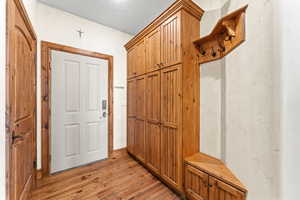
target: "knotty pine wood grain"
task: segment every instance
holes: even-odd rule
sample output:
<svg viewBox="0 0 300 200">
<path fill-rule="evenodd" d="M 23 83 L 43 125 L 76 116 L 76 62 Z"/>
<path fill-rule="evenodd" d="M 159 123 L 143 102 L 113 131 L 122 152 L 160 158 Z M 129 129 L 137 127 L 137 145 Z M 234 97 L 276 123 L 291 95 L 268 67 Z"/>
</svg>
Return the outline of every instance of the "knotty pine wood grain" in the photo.
<svg viewBox="0 0 300 200">
<path fill-rule="evenodd" d="M 210 175 L 215 177 L 228 184 L 231 185 L 236 188 L 243 192 L 247 193 L 247 189 L 246 188 L 240 181 L 231 171 L 221 160 L 212 157 L 203 153 L 197 153 L 185 159 L 185 163 L 194 167 Z"/>
<path fill-rule="evenodd" d="M 47 177 L 37 182 L 38 188 L 32 192 L 32 200 L 83 200 L 118 200 L 122 199 L 149 200 L 174 200 L 181 199 L 134 160 L 128 156 L 126 150 L 120 150 L 113 153 L 110 159 L 80 168 L 71 170 L 55 175 Z"/>
</svg>

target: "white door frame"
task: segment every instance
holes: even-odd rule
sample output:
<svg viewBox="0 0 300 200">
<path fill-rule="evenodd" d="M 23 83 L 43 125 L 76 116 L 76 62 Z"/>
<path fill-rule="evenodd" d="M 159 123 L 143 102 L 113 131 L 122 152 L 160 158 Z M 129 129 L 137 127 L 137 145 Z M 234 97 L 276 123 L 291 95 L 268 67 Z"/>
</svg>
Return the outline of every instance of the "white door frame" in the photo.
<svg viewBox="0 0 300 200">
<path fill-rule="evenodd" d="M 50 153 L 51 139 L 51 132 L 50 128 L 51 120 L 51 69 L 50 65 L 51 61 L 51 51 L 53 50 L 76 54 L 95 58 L 104 59 L 108 61 L 108 147 L 109 153 L 108 151 L 109 158 L 113 150 L 113 56 L 80 49 L 71 47 L 48 42 L 42 41 L 41 44 L 42 49 L 41 54 L 41 65 L 42 69 L 41 74 L 42 95 L 41 102 L 42 111 L 41 115 L 42 127 L 42 169 L 38 171 L 38 176 L 39 178 L 50 175 L 50 167 L 51 157 Z"/>
</svg>

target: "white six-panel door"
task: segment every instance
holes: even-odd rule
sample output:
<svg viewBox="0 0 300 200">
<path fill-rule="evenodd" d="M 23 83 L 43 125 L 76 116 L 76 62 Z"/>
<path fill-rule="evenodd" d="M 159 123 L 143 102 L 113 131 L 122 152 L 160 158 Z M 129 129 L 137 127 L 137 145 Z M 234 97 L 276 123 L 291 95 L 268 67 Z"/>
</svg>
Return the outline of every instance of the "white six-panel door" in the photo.
<svg viewBox="0 0 300 200">
<path fill-rule="evenodd" d="M 108 91 L 108 61 L 100 59 L 73 54 L 57 51 L 52 51 L 51 56 L 52 57 L 51 64 L 51 145 L 51 173 L 57 172 L 76 167 L 100 160 L 108 158 Z"/>
</svg>

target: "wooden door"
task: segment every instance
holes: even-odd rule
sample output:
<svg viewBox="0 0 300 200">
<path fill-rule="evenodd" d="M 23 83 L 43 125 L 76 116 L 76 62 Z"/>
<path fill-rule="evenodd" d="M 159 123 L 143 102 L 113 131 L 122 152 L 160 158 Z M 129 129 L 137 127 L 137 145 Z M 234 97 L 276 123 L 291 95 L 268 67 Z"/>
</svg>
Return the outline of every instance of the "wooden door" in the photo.
<svg viewBox="0 0 300 200">
<path fill-rule="evenodd" d="M 245 193 L 244 193 L 233 187 L 213 177 L 209 177 L 209 183 L 210 187 L 209 192 L 209 200 L 245 200 Z"/>
<path fill-rule="evenodd" d="M 127 110 L 128 119 L 127 124 L 127 148 L 130 153 L 134 155 L 135 153 L 135 127 L 136 109 L 136 80 L 134 79 L 128 81 L 127 86 Z"/>
<path fill-rule="evenodd" d="M 170 18 L 165 22 L 162 24 L 161 31 L 162 31 L 161 36 L 161 40 L 162 46 L 161 50 L 162 58 L 162 67 L 166 67 L 177 64 L 181 62 L 181 39 L 180 12 Z"/>
<path fill-rule="evenodd" d="M 135 49 L 136 47 L 136 74 L 137 76 L 142 75 L 146 72 L 146 65 L 145 61 L 146 59 L 145 42 L 146 41 L 142 40 L 138 43 L 137 42 Z"/>
<path fill-rule="evenodd" d="M 146 124 L 146 160 L 147 166 L 157 173 L 161 172 L 160 171 L 160 167 L 161 163 L 160 161 L 161 139 L 160 120 L 161 116 L 160 109 L 161 104 L 160 89 L 161 91 L 160 82 L 160 71 L 156 71 L 147 75 L 146 86 Z"/>
<path fill-rule="evenodd" d="M 151 72 L 160 69 L 161 61 L 161 34 L 160 27 L 159 27 L 148 35 L 146 41 L 146 71 L 149 72 Z"/>
<path fill-rule="evenodd" d="M 7 64 L 8 68 L 7 75 L 7 114 L 6 118 L 9 126 L 8 135 L 9 133 L 9 153 L 10 151 L 9 171 L 10 177 L 9 190 L 10 200 L 24 200 L 29 199 L 30 191 L 35 178 L 34 173 L 35 148 L 36 100 L 36 38 L 24 8 L 21 2 L 19 1 L 8 0 L 7 19 L 7 29 L 8 33 L 7 48 Z"/>
<path fill-rule="evenodd" d="M 128 66 L 127 71 L 128 79 L 135 77 L 137 75 L 136 68 L 136 50 L 134 47 L 128 51 L 127 58 L 127 68 Z"/>
<path fill-rule="evenodd" d="M 205 173 L 200 171 L 189 165 L 188 164 L 185 168 L 185 188 L 187 195 L 190 200 L 208 200 L 208 184 L 209 178 L 208 174 Z"/>
<path fill-rule="evenodd" d="M 171 184 L 179 189 L 182 185 L 182 179 L 181 175 L 182 171 L 182 139 L 181 132 L 182 134 L 181 125 L 181 74 L 180 65 L 171 67 L 165 68 L 161 71 L 161 124 L 162 122 L 161 131 L 161 176 L 165 179 Z"/>
<path fill-rule="evenodd" d="M 145 76 L 141 76 L 143 77 L 138 77 L 136 80 L 136 92 L 137 90 L 136 97 L 136 118 L 135 133 L 136 155 L 141 161 L 145 161 Z"/>
</svg>

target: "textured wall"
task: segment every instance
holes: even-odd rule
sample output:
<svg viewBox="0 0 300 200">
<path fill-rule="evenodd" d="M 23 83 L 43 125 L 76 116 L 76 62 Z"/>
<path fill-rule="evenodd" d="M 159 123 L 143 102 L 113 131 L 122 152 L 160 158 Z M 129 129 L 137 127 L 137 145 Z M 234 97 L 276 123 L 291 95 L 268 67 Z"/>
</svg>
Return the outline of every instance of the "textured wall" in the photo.
<svg viewBox="0 0 300 200">
<path fill-rule="evenodd" d="M 281 168 L 282 172 L 282 200 L 292 200 L 299 199 L 300 177 L 300 159 L 299 155 L 300 149 L 300 125 L 299 121 L 300 111 L 300 67 L 299 53 L 300 51 L 300 42 L 299 35 L 300 31 L 299 20 L 300 15 L 299 12 L 300 2 L 292 0 L 278 0 L 278 4 L 276 4 L 276 15 L 274 16 L 278 25 L 274 31 L 277 37 L 275 38 L 278 42 L 276 47 L 277 53 L 281 56 L 276 58 L 277 62 L 280 63 L 281 71 L 282 93 L 281 100 L 282 104 L 281 111 L 282 115 L 281 118 L 282 148 L 283 148 Z"/>
<path fill-rule="evenodd" d="M 279 142 L 279 128 L 278 123 L 279 113 L 275 112 L 279 104 L 279 89 L 274 86 L 278 86 L 278 72 L 274 60 L 275 55 L 274 48 L 274 41 L 273 26 L 275 22 L 273 16 L 273 7 L 274 1 L 268 1 L 232 0 L 230 1 L 222 1 L 223 5 L 219 7 L 219 12 L 221 16 L 226 14 L 243 6 L 249 4 L 247 12 L 247 41 L 229 55 L 222 61 L 201 65 L 201 107 L 201 139 L 203 139 L 201 149 L 205 152 L 209 152 L 216 155 L 220 150 L 220 156 L 248 188 L 249 192 L 248 199 L 263 200 L 278 200 L 279 182 L 280 149 Z M 221 4 L 217 4 L 213 6 L 214 10 L 207 10 L 202 22 L 202 26 L 205 30 L 211 27 L 210 23 L 215 23 L 216 12 L 215 8 Z M 215 137 L 215 143 L 211 142 Z M 201 7 L 201 0 L 199 4 Z"/>
<path fill-rule="evenodd" d="M 224 58 L 222 60 L 204 64 L 200 66 L 201 77 L 200 78 L 200 91 L 201 89 L 200 104 L 201 107 L 200 112 L 200 145 L 201 151 L 208 154 L 218 158 L 223 158 L 222 151 L 222 122 L 223 122 L 222 118 L 223 110 L 222 101 L 222 97 L 224 96 L 222 88 L 223 88 L 224 76 Z M 200 33 L 202 37 L 210 33 L 221 16 L 221 9 L 214 9 L 212 10 L 208 10 L 205 12 L 201 21 Z"/>
</svg>

